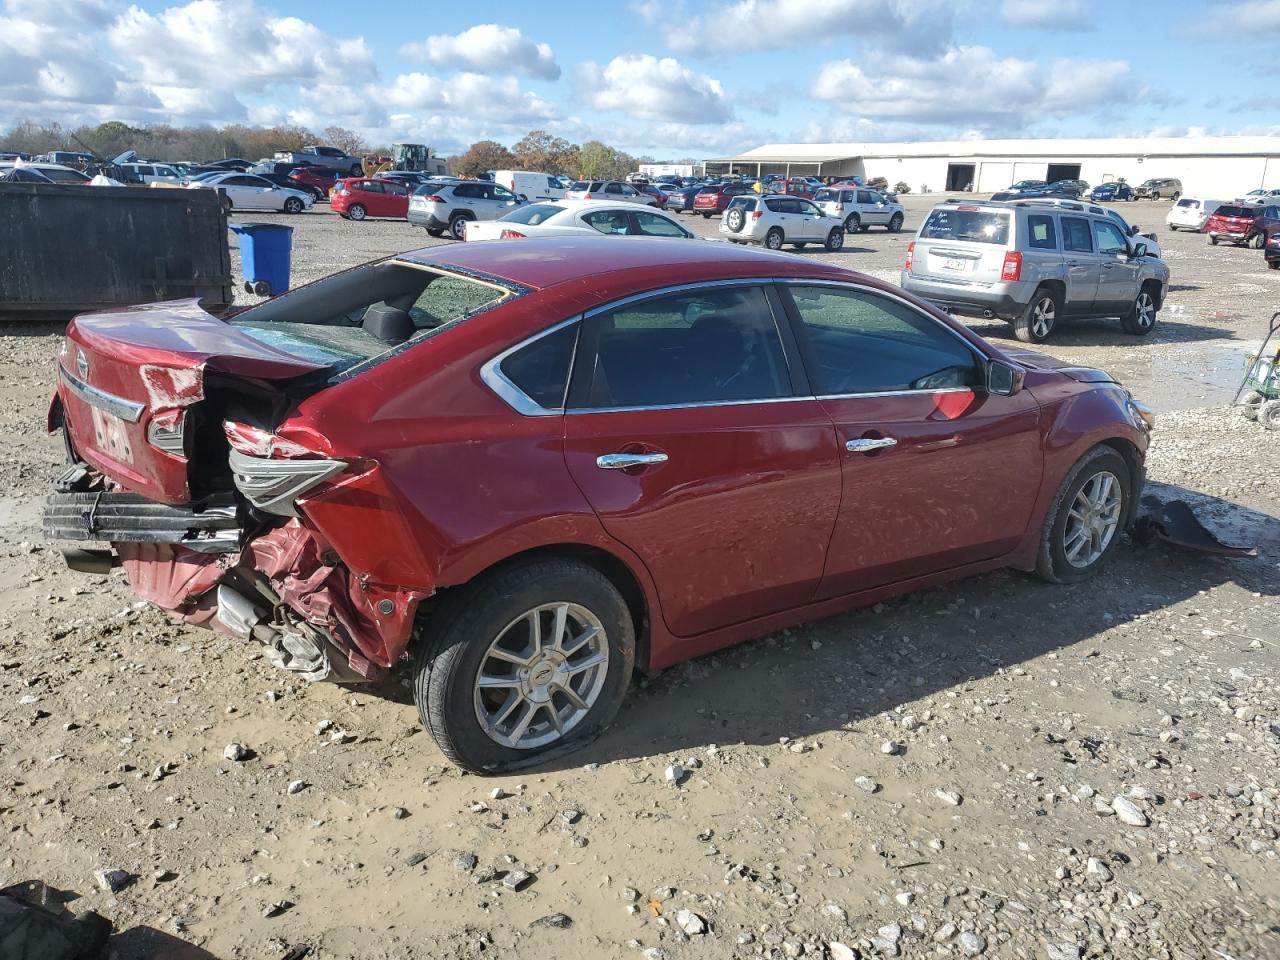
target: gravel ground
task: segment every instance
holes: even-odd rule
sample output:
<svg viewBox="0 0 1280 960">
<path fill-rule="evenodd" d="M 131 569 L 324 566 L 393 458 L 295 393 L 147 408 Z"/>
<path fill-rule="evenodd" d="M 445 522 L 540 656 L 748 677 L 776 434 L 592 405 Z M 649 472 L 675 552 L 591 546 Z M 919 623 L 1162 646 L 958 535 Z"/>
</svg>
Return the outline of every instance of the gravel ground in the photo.
<svg viewBox="0 0 1280 960">
<path fill-rule="evenodd" d="M 1084 585 L 1056 588 L 1017 573 L 992 574 L 784 632 L 637 682 L 613 730 L 566 762 L 516 777 L 475 778 L 452 769 L 418 727 L 403 675 L 376 689 L 308 686 L 278 672 L 252 648 L 178 625 L 134 602 L 121 577 L 72 575 L 39 533 L 40 500 L 61 459 L 60 443 L 43 432 L 58 325 L 9 323 L 0 337 L 0 437 L 10 451 L 0 470 L 0 774 L 0 882 L 44 878 L 116 922 L 115 958 L 269 958 L 306 943 L 319 958 L 524 957 L 752 958 L 781 957 L 1217 958 L 1263 960 L 1280 955 L 1280 693 L 1277 689 L 1280 534 L 1280 438 L 1226 412 L 1245 350 L 1280 303 L 1280 274 L 1266 272 L 1257 251 L 1208 247 L 1200 235 L 1160 233 L 1175 285 L 1155 334 L 1143 341 L 1123 336 L 1114 322 L 1077 323 L 1048 352 L 1112 370 L 1161 413 L 1149 465 L 1154 490 L 1187 497 L 1222 538 L 1259 544 L 1258 559 L 1223 560 L 1125 543 L 1104 576 Z M 426 235 L 399 222 L 346 223 L 323 208 L 295 219 L 295 277 L 300 281 L 423 243 Z M 892 279 L 910 236 L 874 232 L 853 237 L 839 263 Z M 1131 222 L 1161 224 L 1168 205 L 1142 202 L 1121 207 Z M 127 872 L 119 890 L 101 889 L 95 870 Z M 909 228 L 932 199 L 908 197 Z M 1011 334 L 1001 323 L 978 328 L 1000 343 Z"/>
</svg>

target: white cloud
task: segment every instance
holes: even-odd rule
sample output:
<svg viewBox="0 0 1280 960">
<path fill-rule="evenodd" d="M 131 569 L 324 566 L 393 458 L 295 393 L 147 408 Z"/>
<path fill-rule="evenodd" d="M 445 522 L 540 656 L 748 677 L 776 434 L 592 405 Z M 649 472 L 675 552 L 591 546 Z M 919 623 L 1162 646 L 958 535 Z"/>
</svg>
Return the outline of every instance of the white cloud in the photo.
<svg viewBox="0 0 1280 960">
<path fill-rule="evenodd" d="M 987 47 L 959 45 L 932 59 L 876 52 L 859 63 L 849 60 L 832 61 L 822 65 L 811 87 L 812 96 L 855 114 L 872 119 L 905 121 L 954 129 L 975 128 L 1013 134 L 1045 118 L 1057 118 L 1087 112 L 1122 94 L 1127 105 L 1144 98 L 1145 91 L 1128 89 L 1129 65 L 1123 61 L 1071 60 L 1038 61 L 999 56 Z"/>
<path fill-rule="evenodd" d="M 1015 26 L 1056 29 L 1092 29 L 1090 20 L 1091 12 L 1083 0 L 1002 0 L 1001 15 L 1005 21 Z"/>
<path fill-rule="evenodd" d="M 699 55 L 740 53 L 748 50 L 801 48 L 805 43 L 827 41 L 839 37 L 872 37 L 907 48 L 935 48 L 951 36 L 950 6 L 942 0 L 725 0 L 699 16 L 680 18 L 666 30 L 666 42 L 675 51 Z"/>
<path fill-rule="evenodd" d="M 510 77 L 501 78 L 464 72 L 446 80 L 424 73 L 416 72 L 398 75 L 389 85 L 369 90 L 367 95 L 376 97 L 391 110 L 426 110 L 472 119 L 495 119 L 514 124 L 545 121 L 556 117 L 559 112 L 553 103 L 533 93 L 521 90 L 516 80 Z"/>
<path fill-rule="evenodd" d="M 697 73 L 673 58 L 659 59 L 647 54 L 629 54 L 616 57 L 603 67 L 593 62 L 582 63 L 579 74 L 580 85 L 587 101 L 598 110 L 618 111 L 639 119 L 668 121 L 680 123 L 720 123 L 729 119 L 731 112 L 726 95 L 719 81 L 705 74 Z"/>
<path fill-rule="evenodd" d="M 274 17 L 258 9 L 252 0 L 194 0 L 186 5 L 171 7 L 154 14 L 133 5 L 108 27 L 105 39 L 142 82 L 171 86 L 184 85 L 217 91 L 258 92 L 275 83 L 301 83 L 311 81 L 359 83 L 377 76 L 373 54 L 362 38 L 336 39 L 309 22 L 293 17 Z"/>
<path fill-rule="evenodd" d="M 558 79 L 561 73 L 552 49 L 548 43 L 536 43 L 524 37 L 518 28 L 483 23 L 455 35 L 432 35 L 421 43 L 409 43 L 400 48 L 402 55 L 434 64 L 440 67 L 461 69 L 473 73 L 494 73 L 519 74 L 550 80 Z"/>
<path fill-rule="evenodd" d="M 1197 11 L 1197 29 L 1203 26 L 1207 15 L 1208 25 L 1213 32 L 1225 35 L 1255 37 L 1261 34 L 1280 34 L 1280 0 L 1243 0 L 1243 2 L 1222 2 L 1214 4 L 1209 11 Z"/>
</svg>

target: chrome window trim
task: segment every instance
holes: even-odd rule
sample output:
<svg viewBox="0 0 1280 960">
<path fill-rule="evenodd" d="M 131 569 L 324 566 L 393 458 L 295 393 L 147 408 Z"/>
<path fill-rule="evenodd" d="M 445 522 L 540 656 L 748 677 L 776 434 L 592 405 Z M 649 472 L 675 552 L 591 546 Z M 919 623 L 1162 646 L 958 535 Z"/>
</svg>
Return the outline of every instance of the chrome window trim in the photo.
<svg viewBox="0 0 1280 960">
<path fill-rule="evenodd" d="M 518 413 L 525 416 L 548 416 L 673 410 L 798 402 L 819 400 L 864 399 L 912 395 L 970 392 L 976 388 L 963 387 L 836 394 L 808 394 L 774 398 L 697 402 L 640 406 L 577 408 L 544 408 L 522 391 L 501 370 L 502 361 L 527 346 L 563 328 L 600 314 L 609 312 L 631 304 L 682 292 L 713 287 L 772 284 L 828 286 L 879 295 L 901 303 L 960 341 L 982 362 L 991 359 L 966 338 L 901 296 L 851 281 L 794 277 L 745 277 L 681 284 L 630 295 L 559 322 L 526 338 L 490 359 L 480 368 L 480 377 L 489 388 Z M 570 369 L 576 359 L 576 346 Z"/>
<path fill-rule="evenodd" d="M 110 413 L 130 423 L 139 423 L 145 408 L 144 404 L 119 397 L 90 385 L 69 372 L 60 362 L 58 368 L 59 374 L 70 391 L 87 404 Z"/>
<path fill-rule="evenodd" d="M 545 408 L 532 399 L 507 377 L 501 366 L 504 360 L 528 346 L 558 331 L 581 321 L 583 315 L 576 315 L 541 331 L 523 340 L 487 361 L 480 369 L 480 376 L 483 382 L 505 402 L 520 414 L 533 417 L 561 415 L 565 412 L 563 404 L 556 408 Z M 576 355 L 576 346 L 570 360 L 569 372 L 571 373 Z M 566 381 L 566 394 L 569 385 Z"/>
</svg>

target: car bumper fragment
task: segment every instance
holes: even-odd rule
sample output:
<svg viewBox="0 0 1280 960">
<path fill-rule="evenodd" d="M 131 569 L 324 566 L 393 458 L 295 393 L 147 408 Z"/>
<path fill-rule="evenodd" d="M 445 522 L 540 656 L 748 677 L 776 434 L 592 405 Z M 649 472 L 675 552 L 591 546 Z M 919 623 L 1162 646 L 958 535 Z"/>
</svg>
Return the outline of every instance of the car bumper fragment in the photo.
<svg viewBox="0 0 1280 960">
<path fill-rule="evenodd" d="M 1223 543 L 1199 521 L 1186 501 L 1179 499 L 1163 501 L 1150 493 L 1141 498 L 1141 512 L 1134 523 L 1133 534 L 1138 541 L 1149 543 L 1158 539 L 1175 546 L 1211 555 L 1238 558 L 1249 558 L 1258 556 L 1257 546 L 1235 546 Z"/>
<path fill-rule="evenodd" d="M 234 503 L 230 497 L 209 499 L 196 507 L 163 504 L 133 493 L 113 492 L 56 492 L 47 497 L 43 519 L 43 531 L 48 538 L 61 540 L 182 544 L 191 551 L 212 554 L 235 552 L 240 548 L 241 526 Z"/>
</svg>

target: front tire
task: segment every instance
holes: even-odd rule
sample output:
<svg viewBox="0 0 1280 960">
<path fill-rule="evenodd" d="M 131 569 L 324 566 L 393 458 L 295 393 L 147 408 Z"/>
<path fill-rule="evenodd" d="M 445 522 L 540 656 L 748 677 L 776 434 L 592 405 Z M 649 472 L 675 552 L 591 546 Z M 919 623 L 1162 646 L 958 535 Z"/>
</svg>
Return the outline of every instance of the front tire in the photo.
<svg viewBox="0 0 1280 960">
<path fill-rule="evenodd" d="M 1210 234 L 1208 237 L 1208 241 L 1210 245 L 1217 245 L 1219 241 L 1218 236 Z"/>
<path fill-rule="evenodd" d="M 1149 285 L 1144 285 L 1126 313 L 1121 318 L 1121 325 L 1124 332 L 1139 336 L 1144 336 L 1150 333 L 1156 325 L 1158 310 L 1156 296 Z"/>
<path fill-rule="evenodd" d="M 1156 201 L 1160 200 L 1160 195 L 1158 192 L 1154 192 L 1150 195 L 1149 199 Z"/>
<path fill-rule="evenodd" d="M 764 245 L 767 249 L 776 251 L 782 248 L 784 241 L 784 236 L 783 231 L 779 228 L 775 227 L 770 229 L 767 233 L 764 239 Z"/>
<path fill-rule="evenodd" d="M 1265 245 L 1265 237 L 1263 233 L 1258 232 L 1251 237 L 1247 243 L 1247 246 L 1251 249 L 1263 249 Z"/>
<path fill-rule="evenodd" d="M 1078 582 L 1090 578 L 1104 566 L 1114 552 L 1130 513 L 1131 476 L 1128 464 L 1118 452 L 1100 444 L 1088 451 L 1066 477 L 1043 525 L 1037 573 L 1044 579 L 1054 583 Z"/>
<path fill-rule="evenodd" d="M 635 626 L 628 606 L 616 587 L 599 570 L 571 560 L 543 560 L 502 569 L 445 601 L 426 624 L 428 638 L 417 653 L 414 694 L 421 721 L 450 761 L 475 773 L 496 773 L 526 766 L 581 745 L 598 735 L 616 716 L 631 677 L 635 655 Z"/>
<path fill-rule="evenodd" d="M 1061 296 L 1048 287 L 1042 287 L 1037 289 L 1026 309 L 1012 322 L 1015 335 L 1018 340 L 1029 343 L 1041 343 L 1046 341 L 1052 333 L 1062 309 Z"/>
<path fill-rule="evenodd" d="M 1258 422 L 1270 431 L 1280 431 L 1280 400 L 1269 400 L 1259 406 L 1256 418 Z"/>
<path fill-rule="evenodd" d="M 842 249 L 844 241 L 844 232 L 842 228 L 838 227 L 832 229 L 829 233 L 823 246 L 827 252 L 838 252 Z"/>
<path fill-rule="evenodd" d="M 460 215 L 455 215 L 449 222 L 449 231 L 450 235 L 454 240 L 459 241 L 465 240 L 467 217 Z"/>
</svg>

